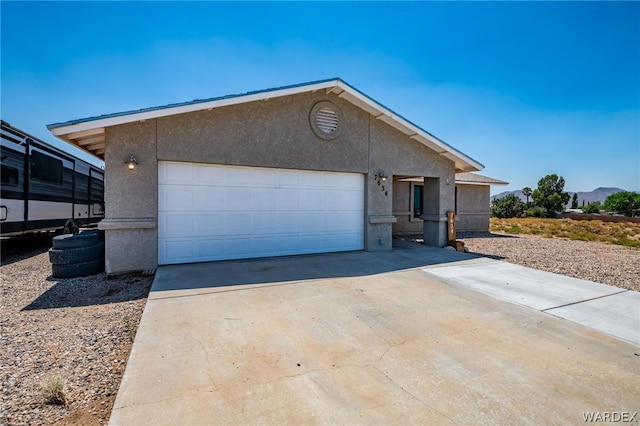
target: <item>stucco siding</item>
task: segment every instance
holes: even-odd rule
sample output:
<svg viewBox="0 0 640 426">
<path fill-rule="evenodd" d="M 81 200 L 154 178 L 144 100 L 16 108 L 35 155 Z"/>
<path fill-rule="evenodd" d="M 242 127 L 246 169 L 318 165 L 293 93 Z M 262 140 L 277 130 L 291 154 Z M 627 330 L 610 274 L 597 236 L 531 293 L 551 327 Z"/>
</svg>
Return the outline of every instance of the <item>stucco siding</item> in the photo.
<svg viewBox="0 0 640 426">
<path fill-rule="evenodd" d="M 319 93 L 306 93 L 282 98 L 259 101 L 168 117 L 158 119 L 158 160 L 164 160 L 297 169 L 368 173 L 368 114 L 335 96 L 327 97 Z M 334 140 L 322 140 L 311 131 L 309 115 L 312 107 L 318 102 L 328 98 L 342 110 L 345 122 L 342 133 Z"/>
<path fill-rule="evenodd" d="M 170 116 L 106 128 L 106 216 L 101 228 L 106 229 L 107 273 L 116 273 L 124 271 L 154 269 L 157 265 L 158 160 L 217 164 L 361 173 L 365 175 L 365 250 L 391 250 L 392 225 L 397 220 L 393 213 L 394 188 L 393 175 L 436 177 L 429 181 L 430 195 L 427 199 L 429 217 L 422 226 L 427 229 L 431 244 L 443 246 L 446 242 L 446 212 L 454 208 L 454 163 L 336 95 L 319 91 Z M 341 109 L 344 121 L 340 135 L 331 141 L 316 136 L 310 125 L 310 112 L 315 103 L 328 99 Z M 141 164 L 133 172 L 123 165 L 132 153 Z M 389 181 L 379 186 L 374 176 L 381 171 L 387 174 Z M 397 186 L 398 191 L 406 191 L 405 184 Z"/>
<path fill-rule="evenodd" d="M 105 181 L 105 210 L 105 218 L 126 218 L 155 217 L 157 213 L 157 174 L 155 120 L 130 124 L 116 127 L 108 128 L 106 137 L 108 141 L 105 152 L 106 173 L 108 177 Z M 133 153 L 141 164 L 134 170 L 128 170 L 124 164 Z"/>
<path fill-rule="evenodd" d="M 471 185 L 457 184 L 457 227 L 458 231 L 488 231 L 489 227 L 490 207 L 490 185 Z"/>
</svg>

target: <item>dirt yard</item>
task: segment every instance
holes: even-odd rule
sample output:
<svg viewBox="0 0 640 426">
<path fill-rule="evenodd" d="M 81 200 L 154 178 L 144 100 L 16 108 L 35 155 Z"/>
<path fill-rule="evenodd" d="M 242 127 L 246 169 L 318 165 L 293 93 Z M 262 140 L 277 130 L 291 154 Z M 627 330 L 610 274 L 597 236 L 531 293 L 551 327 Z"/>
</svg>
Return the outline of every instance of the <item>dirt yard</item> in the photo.
<svg viewBox="0 0 640 426">
<path fill-rule="evenodd" d="M 141 317 L 152 280 L 150 276 L 131 276 L 108 280 L 104 273 L 88 277 L 67 279 L 53 279 L 47 251 L 52 239 L 48 237 L 13 241 L 2 240 L 0 323 L 1 330 L 0 371 L 2 378 L 2 408 L 0 414 L 0 424 L 7 425 L 65 424 L 78 425 L 106 425 L 125 368 L 137 326 Z M 63 384 L 62 393 L 68 405 L 54 405 L 46 402 L 42 387 L 52 387 L 51 381 L 57 385 Z"/>
</svg>

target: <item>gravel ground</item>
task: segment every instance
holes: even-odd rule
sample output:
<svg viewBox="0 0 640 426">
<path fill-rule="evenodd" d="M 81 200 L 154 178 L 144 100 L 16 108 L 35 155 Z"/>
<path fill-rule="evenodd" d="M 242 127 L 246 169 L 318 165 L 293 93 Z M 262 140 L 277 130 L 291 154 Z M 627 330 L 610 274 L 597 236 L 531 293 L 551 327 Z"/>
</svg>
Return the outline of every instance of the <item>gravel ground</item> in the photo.
<svg viewBox="0 0 640 426">
<path fill-rule="evenodd" d="M 640 291 L 640 249 L 597 242 L 578 241 L 558 238 L 548 238 L 531 235 L 512 235 L 493 233 L 459 233 L 458 239 L 464 241 L 470 252 L 512 263 L 569 276 L 606 284 L 632 290 Z"/>
<path fill-rule="evenodd" d="M 72 279 L 54 279 L 50 277 L 51 267 L 48 260 L 49 240 L 30 241 L 26 247 L 2 245 L 0 317 L 0 374 L 2 378 L 2 399 L 0 425 L 42 424 L 75 425 L 99 425 L 107 422 L 125 368 L 134 334 L 142 314 L 153 277 L 133 276 L 107 280 L 104 274 Z M 482 233 L 464 233 L 459 235 L 471 252 L 521 265 L 634 290 L 640 290 L 640 249 L 598 243 L 549 238 Z M 69 402 L 67 406 L 46 405 L 40 386 L 45 379 L 55 375 L 66 377 Z"/>
<path fill-rule="evenodd" d="M 88 277 L 67 279 L 52 279 L 47 250 L 51 243 L 50 238 L 45 243 L 37 240 L 30 242 L 31 247 L 13 247 L 3 239 L 2 248 L 0 319 L 0 375 L 2 379 L 2 397 L 0 413 L 0 424 L 8 425 L 61 424 L 82 424 L 97 425 L 106 423 L 131 349 L 131 343 L 144 308 L 152 277 L 133 276 L 107 280 L 104 273 Z M 65 406 L 46 404 L 40 386 L 46 379 L 54 376 L 65 377 L 69 403 Z"/>
</svg>

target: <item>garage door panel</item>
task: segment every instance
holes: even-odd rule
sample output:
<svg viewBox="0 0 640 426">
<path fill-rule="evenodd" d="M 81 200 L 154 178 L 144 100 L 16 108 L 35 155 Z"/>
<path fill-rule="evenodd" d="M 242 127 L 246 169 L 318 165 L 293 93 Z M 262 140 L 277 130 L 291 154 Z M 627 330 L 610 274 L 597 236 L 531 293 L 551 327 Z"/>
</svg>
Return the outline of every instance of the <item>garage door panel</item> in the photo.
<svg viewBox="0 0 640 426">
<path fill-rule="evenodd" d="M 213 186 L 200 186 L 193 189 L 193 209 L 198 210 L 215 210 L 224 204 L 224 195 L 225 193 L 224 188 Z"/>
<path fill-rule="evenodd" d="M 168 213 L 163 216 L 159 222 L 159 232 L 168 236 L 192 236 L 194 232 L 193 220 L 193 216 L 189 214 L 177 213 Z"/>
<path fill-rule="evenodd" d="M 362 210 L 361 200 L 360 200 L 357 192 L 351 191 L 346 191 L 337 195 L 340 201 L 340 209 L 343 210 L 361 212 Z"/>
<path fill-rule="evenodd" d="M 197 261 L 199 260 L 204 261 L 209 259 L 216 260 L 224 258 L 224 253 L 223 238 L 207 238 L 209 239 L 195 240 L 194 244 L 196 248 L 197 256 Z"/>
<path fill-rule="evenodd" d="M 233 212 L 241 210 L 246 210 L 251 206 L 246 204 L 250 202 L 249 194 L 245 188 L 239 188 L 227 187 L 223 189 L 224 193 L 223 202 L 220 208 L 222 211 Z"/>
<path fill-rule="evenodd" d="M 274 228 L 270 233 L 277 234 L 281 234 L 285 235 L 290 234 L 295 234 L 297 235 L 300 231 L 300 222 L 299 213 L 282 212 L 278 212 L 275 216 Z"/>
<path fill-rule="evenodd" d="M 288 170 L 280 169 L 275 172 L 277 175 L 277 182 L 280 187 L 287 188 L 298 187 L 300 183 L 299 182 L 300 173 L 295 170 Z"/>
<path fill-rule="evenodd" d="M 234 167 L 223 167 L 224 173 L 224 183 L 234 186 L 250 186 L 252 182 L 252 174 L 250 168 Z"/>
<path fill-rule="evenodd" d="M 229 238 L 225 239 L 223 244 L 224 248 L 224 254 L 231 258 L 236 258 L 245 257 L 251 255 L 251 239 L 247 237 L 248 238 Z"/>
<path fill-rule="evenodd" d="M 317 172 L 308 171 L 165 162 L 159 162 L 159 263 L 164 264 L 193 262 L 362 249 L 364 237 L 364 177 L 360 174 Z"/>
<path fill-rule="evenodd" d="M 176 240 L 163 240 L 159 246 L 159 255 L 163 258 L 165 258 L 167 263 L 180 263 L 185 262 L 194 257 L 193 245 L 193 241 L 184 239 L 180 239 Z"/>
<path fill-rule="evenodd" d="M 159 180 L 166 183 L 189 183 L 194 181 L 193 176 L 193 166 L 187 163 L 180 163 L 173 162 L 169 163 L 165 163 L 165 167 L 159 170 Z"/>
<path fill-rule="evenodd" d="M 194 169 L 195 177 L 195 181 L 203 184 L 210 185 L 219 185 L 219 186 L 224 184 L 224 168 L 217 166 L 218 167 L 213 167 L 206 165 L 191 165 Z"/>
<path fill-rule="evenodd" d="M 251 247 L 251 251 L 259 257 L 270 256 L 275 250 L 273 242 L 273 238 L 269 237 L 258 237 L 250 239 Z"/>
<path fill-rule="evenodd" d="M 270 204 L 272 204 L 277 191 L 272 188 L 261 188 L 259 189 L 252 189 L 250 199 L 251 204 L 251 208 L 256 211 L 266 210 Z"/>
<path fill-rule="evenodd" d="M 252 216 L 250 213 L 243 213 L 235 212 L 231 214 L 224 215 L 223 224 L 224 222 L 223 232 L 226 234 L 240 234 L 247 233 L 251 230 Z"/>
<path fill-rule="evenodd" d="M 192 214 L 194 218 L 194 222 L 195 236 L 210 235 L 224 235 L 224 221 L 225 215 L 221 213 L 195 212 Z"/>
<path fill-rule="evenodd" d="M 259 187 L 266 187 L 264 188 L 273 187 L 277 187 L 279 180 L 279 176 L 277 173 L 273 173 L 273 169 L 257 169 L 257 168 L 252 171 L 252 182 L 254 186 Z"/>
<path fill-rule="evenodd" d="M 159 210 L 185 210 L 185 208 L 190 209 L 193 204 L 193 188 L 174 185 L 166 185 L 166 186 L 159 188 L 159 195 L 158 206 Z"/>
<path fill-rule="evenodd" d="M 340 234 L 342 239 L 341 246 L 346 247 L 351 250 L 357 250 L 361 247 L 364 236 L 362 232 L 355 232 L 343 232 Z"/>
<path fill-rule="evenodd" d="M 299 211 L 299 190 L 293 189 L 282 189 L 277 191 L 276 192 L 276 196 L 274 201 L 276 206 L 279 211 L 292 211 L 290 210 Z M 266 205 L 265 208 L 269 208 Z"/>
</svg>

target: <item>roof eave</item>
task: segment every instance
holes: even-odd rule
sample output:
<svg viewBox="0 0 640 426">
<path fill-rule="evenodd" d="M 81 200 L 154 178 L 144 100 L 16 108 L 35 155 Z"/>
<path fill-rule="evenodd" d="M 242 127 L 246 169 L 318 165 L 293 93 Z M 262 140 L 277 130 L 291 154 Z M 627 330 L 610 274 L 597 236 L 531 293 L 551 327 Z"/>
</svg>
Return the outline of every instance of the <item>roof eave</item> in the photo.
<svg viewBox="0 0 640 426">
<path fill-rule="evenodd" d="M 339 78 L 334 78 L 310 83 L 238 95 L 148 109 L 143 111 L 127 112 L 77 121 L 51 124 L 47 126 L 54 136 L 71 143 L 100 157 L 104 158 L 105 143 L 104 134 L 107 127 L 159 118 L 174 115 L 210 109 L 320 90 L 326 90 L 344 99 L 397 129 L 409 137 L 421 143 L 446 158 L 454 162 L 456 172 L 472 172 L 484 169 L 483 165 L 462 153 L 351 86 Z"/>
</svg>

